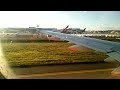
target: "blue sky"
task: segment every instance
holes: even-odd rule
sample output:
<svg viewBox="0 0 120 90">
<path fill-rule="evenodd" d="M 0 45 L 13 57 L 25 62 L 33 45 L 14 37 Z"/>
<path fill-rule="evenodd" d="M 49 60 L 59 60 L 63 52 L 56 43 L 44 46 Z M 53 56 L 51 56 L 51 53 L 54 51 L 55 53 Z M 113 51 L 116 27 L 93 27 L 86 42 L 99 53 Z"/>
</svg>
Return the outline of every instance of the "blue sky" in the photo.
<svg viewBox="0 0 120 90">
<path fill-rule="evenodd" d="M 87 30 L 97 30 L 114 29 L 120 29 L 120 11 L 0 11 L 0 27 L 33 27 L 38 25 L 43 28 L 49 28 L 47 27 L 54 28 L 63 28 L 68 25 L 71 27 L 69 28 L 79 28 L 84 29 L 82 28 L 87 28 Z"/>
</svg>

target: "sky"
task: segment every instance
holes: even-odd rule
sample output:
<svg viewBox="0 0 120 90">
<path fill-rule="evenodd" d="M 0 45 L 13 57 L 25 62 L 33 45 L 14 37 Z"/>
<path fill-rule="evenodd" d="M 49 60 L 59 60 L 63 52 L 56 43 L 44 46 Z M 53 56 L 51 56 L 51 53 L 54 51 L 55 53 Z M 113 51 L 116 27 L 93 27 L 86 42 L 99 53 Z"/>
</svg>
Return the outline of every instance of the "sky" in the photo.
<svg viewBox="0 0 120 90">
<path fill-rule="evenodd" d="M 85 30 L 106 30 L 110 29 L 114 30 L 115 29 L 120 30 L 120 11 L 0 11 L 0 26 L 1 28 L 8 27 L 36 27 L 38 25 L 42 28 L 55 28 L 62 29 L 69 25 L 69 28 L 79 28 L 83 29 L 84 28 L 88 28 Z"/>
</svg>

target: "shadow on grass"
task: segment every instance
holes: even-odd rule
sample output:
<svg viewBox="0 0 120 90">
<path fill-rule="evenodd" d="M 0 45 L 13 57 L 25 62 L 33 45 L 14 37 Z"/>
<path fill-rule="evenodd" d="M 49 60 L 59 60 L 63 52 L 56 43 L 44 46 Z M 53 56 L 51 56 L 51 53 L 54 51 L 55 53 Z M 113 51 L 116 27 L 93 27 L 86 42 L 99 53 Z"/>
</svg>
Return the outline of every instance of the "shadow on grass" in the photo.
<svg viewBox="0 0 120 90">
<path fill-rule="evenodd" d="M 44 64 L 34 65 L 26 65 L 12 66 L 9 67 L 13 68 L 28 68 L 40 66 L 50 66 L 61 65 L 65 65 L 78 64 L 95 64 L 102 63 L 106 63 L 108 62 L 101 61 L 97 61 L 95 62 L 73 62 L 59 63 L 53 63 L 47 64 L 49 63 Z"/>
</svg>

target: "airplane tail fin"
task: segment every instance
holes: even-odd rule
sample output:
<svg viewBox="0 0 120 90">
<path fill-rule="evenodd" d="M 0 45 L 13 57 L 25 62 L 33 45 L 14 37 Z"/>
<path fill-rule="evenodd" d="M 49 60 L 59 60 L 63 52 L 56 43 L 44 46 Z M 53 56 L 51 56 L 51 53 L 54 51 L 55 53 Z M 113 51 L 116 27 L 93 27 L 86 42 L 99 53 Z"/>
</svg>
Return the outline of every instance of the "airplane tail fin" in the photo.
<svg viewBox="0 0 120 90">
<path fill-rule="evenodd" d="M 67 28 L 70 26 L 68 24 L 63 30 L 61 33 L 66 33 L 67 32 Z"/>
<path fill-rule="evenodd" d="M 83 29 L 83 31 L 87 30 L 85 29 L 87 28 Z"/>
</svg>

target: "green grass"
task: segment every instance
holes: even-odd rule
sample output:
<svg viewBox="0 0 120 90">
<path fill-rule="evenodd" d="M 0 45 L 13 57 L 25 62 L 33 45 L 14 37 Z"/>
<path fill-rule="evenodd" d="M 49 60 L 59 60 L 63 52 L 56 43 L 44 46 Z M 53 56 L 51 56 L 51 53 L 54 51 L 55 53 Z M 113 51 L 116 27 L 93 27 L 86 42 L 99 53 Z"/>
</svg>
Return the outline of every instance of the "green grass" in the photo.
<svg viewBox="0 0 120 90">
<path fill-rule="evenodd" d="M 74 63 L 87 62 L 100 62 L 104 60 L 107 56 L 104 54 L 99 52 L 89 51 L 84 52 L 82 51 L 72 51 L 67 48 L 75 44 L 64 42 L 42 42 L 40 43 L 11 43 L 13 44 L 7 43 L 2 43 L 3 51 L 3 52 L 5 56 L 7 61 L 9 62 L 10 66 L 14 67 L 18 67 L 33 66 L 45 65 L 58 64 Z"/>
</svg>

